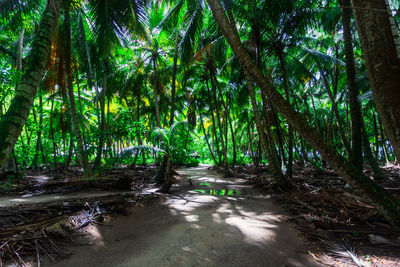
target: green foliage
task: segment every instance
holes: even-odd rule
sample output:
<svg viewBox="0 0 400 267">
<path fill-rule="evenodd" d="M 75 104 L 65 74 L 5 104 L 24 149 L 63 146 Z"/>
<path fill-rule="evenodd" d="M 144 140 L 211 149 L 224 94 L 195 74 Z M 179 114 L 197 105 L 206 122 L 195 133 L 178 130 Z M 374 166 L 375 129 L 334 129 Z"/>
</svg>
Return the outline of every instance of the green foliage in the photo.
<svg viewBox="0 0 400 267">
<path fill-rule="evenodd" d="M 255 127 L 254 116 L 242 67 L 219 31 L 205 0 L 146 1 L 142 0 L 118 1 L 93 0 L 85 1 L 70 0 L 63 3 L 71 5 L 72 53 L 74 89 L 79 122 L 87 152 L 91 161 L 95 160 L 101 137 L 104 146 L 102 154 L 102 168 L 110 168 L 118 164 L 131 165 L 137 154 L 137 164 L 159 163 L 159 155 L 168 153 L 175 165 L 196 166 L 199 162 L 213 164 L 220 164 L 222 149 L 219 136 L 223 136 L 230 164 L 266 163 Z M 325 75 L 335 100 L 346 138 L 350 140 L 351 126 L 349 122 L 348 99 L 341 19 L 342 13 L 337 1 L 322 4 L 318 1 L 302 0 L 240 1 L 223 1 L 226 9 L 231 9 L 241 39 L 260 68 L 270 74 L 274 85 L 280 93 L 285 94 L 285 84 L 289 90 L 289 102 L 312 123 L 339 153 L 346 155 L 339 134 L 338 118 L 332 115 L 332 102 L 321 76 Z M 19 167 L 30 167 L 34 161 L 41 167 L 52 168 L 66 163 L 73 164 L 79 161 L 76 157 L 76 140 L 72 126 L 69 100 L 65 93 L 65 61 L 63 16 L 62 15 L 41 86 L 42 105 L 37 96 L 22 133 L 15 147 L 15 152 Z M 46 1 L 5 0 L 0 2 L 0 118 L 5 114 L 13 98 L 16 84 L 20 81 L 21 73 L 16 67 L 19 34 L 25 29 L 21 55 L 23 59 L 30 51 L 35 30 Z M 385 160 L 384 145 L 391 160 L 394 156 L 377 116 L 359 41 L 355 34 L 354 44 L 357 72 L 357 85 L 360 90 L 367 135 L 379 160 Z M 287 121 L 265 102 L 265 110 L 261 109 L 264 100 L 256 87 L 256 100 L 260 107 L 258 113 L 271 122 L 269 137 L 277 146 L 276 151 L 284 162 L 289 156 L 289 134 Z M 308 162 L 318 168 L 323 168 L 321 157 L 295 132 L 294 153 L 295 160 Z M 172 101 L 172 72 L 176 69 L 174 125 L 169 126 Z M 210 74 L 215 76 L 217 103 L 214 103 Z M 216 116 L 216 106 L 220 111 L 220 130 Z M 157 126 L 156 107 L 158 107 L 161 127 Z M 174 67 L 175 45 L 176 41 L 178 58 Z M 104 130 L 100 128 L 102 111 L 104 115 Z M 392 0 L 391 7 L 398 8 Z"/>
</svg>

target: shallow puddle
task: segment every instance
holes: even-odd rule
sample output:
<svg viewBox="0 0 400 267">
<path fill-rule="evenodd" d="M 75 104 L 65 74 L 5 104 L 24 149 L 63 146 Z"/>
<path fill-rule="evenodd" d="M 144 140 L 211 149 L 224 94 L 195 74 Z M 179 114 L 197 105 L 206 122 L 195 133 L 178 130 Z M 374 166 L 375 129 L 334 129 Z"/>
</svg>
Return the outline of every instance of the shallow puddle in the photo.
<svg viewBox="0 0 400 267">
<path fill-rule="evenodd" d="M 241 191 L 240 190 L 226 189 L 210 189 L 206 190 L 199 189 L 195 190 L 192 190 L 192 191 L 201 193 L 202 194 L 214 195 L 227 196 L 239 196 L 241 195 Z"/>
</svg>

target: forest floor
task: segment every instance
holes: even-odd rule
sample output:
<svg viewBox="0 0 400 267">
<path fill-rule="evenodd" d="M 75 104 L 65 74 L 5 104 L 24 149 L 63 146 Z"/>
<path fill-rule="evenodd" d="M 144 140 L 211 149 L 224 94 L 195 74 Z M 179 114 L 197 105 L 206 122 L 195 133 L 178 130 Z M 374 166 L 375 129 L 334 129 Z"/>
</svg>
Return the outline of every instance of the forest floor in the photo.
<svg viewBox="0 0 400 267">
<path fill-rule="evenodd" d="M 226 178 L 204 166 L 180 170 L 169 195 L 158 195 L 151 179 L 156 170 L 155 166 L 138 167 L 135 171 L 122 168 L 106 171 L 102 176 L 95 179 L 82 179 L 79 168 L 60 169 L 41 173 L 41 175 L 28 174 L 20 183 L 12 183 L 12 187 L 8 186 L 0 200 L 0 267 L 13 262 L 20 265 L 39 266 L 315 266 L 319 265 L 307 252 L 304 242 L 290 223 L 283 222 L 284 214 L 261 189 L 257 188 L 246 179 Z M 113 216 L 117 214 L 122 214 L 130 216 Z"/>
<path fill-rule="evenodd" d="M 3 195 L 0 199 L 0 267 L 3 263 L 12 262 L 34 266 L 39 259 L 42 266 L 253 266 L 400 266 L 400 231 L 390 227 L 374 208 L 346 188 L 343 180 L 330 170 L 318 171 L 308 166 L 296 166 L 292 182 L 295 186 L 288 192 L 277 192 L 267 178 L 268 169 L 251 166 L 239 166 L 232 170 L 233 178 L 224 178 L 220 169 L 204 165 L 194 168 L 180 169 L 169 195 L 158 194 L 152 180 L 157 168 L 152 165 L 146 167 L 140 166 L 133 170 L 122 167 L 103 172 L 101 177 L 82 179 L 80 170 L 76 167 L 42 172 L 40 176 L 29 172 L 20 183 L 0 183 Z M 380 184 L 399 196 L 400 190 L 400 171 L 396 165 L 384 168 L 391 179 Z"/>
<path fill-rule="evenodd" d="M 244 179 L 226 178 L 215 172 L 208 170 L 208 166 L 198 166 L 200 167 L 178 170 L 179 175 L 171 191 L 162 202 L 145 205 L 141 208 L 130 209 L 129 216 L 118 217 L 108 226 L 93 226 L 88 232 L 93 233 L 82 238 L 82 244 L 93 244 L 89 246 L 72 246 L 70 249 L 72 256 L 59 262 L 55 266 L 319 266 L 307 252 L 304 241 L 298 236 L 298 232 L 292 229 L 292 225 L 282 221 L 284 216 L 281 209 L 277 207 L 267 195 Z M 189 177 L 193 185 L 189 185 Z M 150 189 L 149 194 L 156 189 Z"/>
<path fill-rule="evenodd" d="M 371 205 L 358 196 L 354 195 L 350 187 L 331 169 L 317 170 L 311 166 L 297 165 L 294 168 L 294 173 L 291 183 L 295 186 L 286 192 L 278 191 L 265 174 L 268 170 L 264 167 L 244 166 L 236 167 L 233 171 L 235 176 L 252 181 L 270 193 L 271 197 L 289 214 L 285 220 L 296 225 L 296 229 L 302 232 L 301 236 L 308 240 L 310 254 L 319 261 L 331 266 L 400 266 L 400 230 L 392 228 L 382 215 Z M 388 165 L 382 168 L 390 179 L 382 181 L 377 181 L 383 188 L 400 198 L 400 166 Z M 366 176 L 371 175 L 367 170 Z"/>
</svg>

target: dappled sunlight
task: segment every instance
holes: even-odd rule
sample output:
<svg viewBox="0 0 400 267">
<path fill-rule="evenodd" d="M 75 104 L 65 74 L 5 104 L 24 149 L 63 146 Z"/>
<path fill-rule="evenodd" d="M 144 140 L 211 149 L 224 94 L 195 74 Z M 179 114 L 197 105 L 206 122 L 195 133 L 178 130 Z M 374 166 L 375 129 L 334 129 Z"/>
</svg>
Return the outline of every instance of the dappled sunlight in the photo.
<svg viewBox="0 0 400 267">
<path fill-rule="evenodd" d="M 10 200 L 12 202 L 25 202 L 28 200 L 26 199 L 19 198 L 15 198 Z"/>
<path fill-rule="evenodd" d="M 185 217 L 186 221 L 191 222 L 198 222 L 199 220 L 199 216 L 197 215 L 186 215 Z"/>
<path fill-rule="evenodd" d="M 193 195 L 195 196 L 190 196 L 189 200 L 185 198 L 180 198 L 172 197 L 168 200 L 167 200 L 165 204 L 169 206 L 169 207 L 178 211 L 192 211 L 203 206 L 204 206 L 217 200 L 217 198 L 213 196 L 203 195 Z"/>
<path fill-rule="evenodd" d="M 80 263 L 84 261 L 88 265 L 93 264 L 92 258 L 101 266 L 194 266 L 198 265 L 205 266 L 283 266 L 287 263 L 292 266 L 299 262 L 301 266 L 314 266 L 307 263 L 306 254 L 303 250 L 303 244 L 293 231 L 280 219 L 280 213 L 257 189 L 248 186 L 233 178 L 220 178 L 227 181 L 226 183 L 208 182 L 200 181 L 193 176 L 197 169 L 186 169 L 187 177 L 193 180 L 193 186 L 188 183 L 186 179 L 179 179 L 170 194 L 164 195 L 163 203 L 151 203 L 130 210 L 131 216 L 119 217 L 110 225 L 106 226 L 98 225 L 89 227 L 85 243 L 93 244 L 84 257 L 75 260 Z M 74 266 L 70 260 L 59 266 Z M 216 182 L 219 176 L 209 172 L 208 176 L 214 177 Z"/>
<path fill-rule="evenodd" d="M 249 198 L 261 200 L 267 196 L 258 194 L 253 190 L 248 190 L 252 187 L 243 184 L 243 180 L 231 178 L 219 178 L 217 174 L 210 178 L 210 173 L 198 171 L 205 169 L 197 168 L 192 168 L 179 173 L 190 177 L 193 180 L 194 188 L 181 183 L 181 190 L 177 187 L 177 196 L 173 196 L 165 203 L 169 208 L 172 215 L 184 217 L 185 221 L 191 223 L 190 227 L 195 230 L 202 230 L 201 225 L 211 220 L 211 227 L 221 229 L 218 233 L 224 236 L 236 236 L 238 232 L 242 236 L 241 241 L 259 248 L 267 247 L 271 242 L 275 242 L 277 225 L 281 220 L 278 216 L 266 211 L 258 212 L 246 209 L 244 204 Z M 208 211 L 212 209 L 211 213 Z"/>
<path fill-rule="evenodd" d="M 234 226 L 238 228 L 244 236 L 244 241 L 254 245 L 260 246 L 265 245 L 269 242 L 275 241 L 275 234 L 273 230 L 267 228 L 276 228 L 276 226 L 267 222 L 253 218 L 246 217 L 242 217 L 237 215 L 231 215 L 224 221 L 229 225 Z"/>
<path fill-rule="evenodd" d="M 90 243 L 90 244 L 94 244 L 99 247 L 105 247 L 103 235 L 101 233 L 99 229 L 96 225 L 90 225 L 85 229 L 85 233 L 89 234 L 87 236 L 87 237 Z"/>
</svg>

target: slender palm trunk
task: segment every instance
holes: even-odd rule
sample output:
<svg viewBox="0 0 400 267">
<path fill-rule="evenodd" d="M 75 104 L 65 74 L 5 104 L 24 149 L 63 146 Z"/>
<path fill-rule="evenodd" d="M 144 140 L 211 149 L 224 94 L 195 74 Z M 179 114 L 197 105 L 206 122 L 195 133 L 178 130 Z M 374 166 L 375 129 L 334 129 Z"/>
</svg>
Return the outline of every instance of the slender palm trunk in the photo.
<svg viewBox="0 0 400 267">
<path fill-rule="evenodd" d="M 393 147 L 396 158 L 400 160 L 400 92 L 400 43 L 399 30 L 395 20 L 392 15 L 386 0 L 372 0 L 368 1 L 362 0 L 352 0 L 354 8 L 355 18 L 364 58 L 376 107 L 385 129 L 385 131 Z"/>
<path fill-rule="evenodd" d="M 174 59 L 172 75 L 171 94 L 171 110 L 169 126 L 171 127 L 172 126 L 174 122 L 175 105 L 175 101 L 176 81 L 177 66 L 178 54 L 178 31 L 176 34 L 175 42 L 174 55 Z"/>
<path fill-rule="evenodd" d="M 81 99 L 81 89 L 79 84 L 79 80 L 78 71 L 76 71 L 76 79 L 78 82 L 77 81 L 78 98 L 79 112 L 82 124 L 82 136 L 84 147 L 87 148 L 87 142 L 86 138 L 84 122 L 85 120 L 84 116 L 83 107 Z"/>
<path fill-rule="evenodd" d="M 351 155 L 351 149 L 344 132 L 344 124 L 340 116 L 339 109 L 333 94 L 326 76 L 319 62 L 317 60 L 317 65 L 322 78 L 329 97 L 332 106 L 332 110 L 335 115 L 337 123 L 340 136 L 345 149 L 348 155 Z"/>
<path fill-rule="evenodd" d="M 51 48 L 59 16 L 60 0 L 48 1 L 40 22 L 38 30 L 32 45 L 30 54 L 27 58 L 27 62 L 19 84 L 16 88 L 14 97 L 11 104 L 8 109 L 7 113 L 3 116 L 0 122 L 0 169 L 4 168 L 8 158 L 17 140 L 20 135 L 26 120 L 30 112 L 36 93 L 37 88 L 43 76 L 45 67 L 51 52 Z"/>
<path fill-rule="evenodd" d="M 361 109 L 361 105 L 358 99 L 359 95 L 359 91 L 356 84 L 356 67 L 355 63 L 352 39 L 351 26 L 351 22 L 352 10 L 348 8 L 343 8 L 343 26 L 344 46 L 346 61 L 346 65 L 347 81 L 349 93 L 350 116 L 351 120 L 351 161 L 354 166 L 362 170 L 362 162 L 363 164 L 362 155 L 362 128 L 361 124 L 363 119 Z M 342 0 L 341 6 L 349 7 L 351 4 L 351 0 Z"/>
<path fill-rule="evenodd" d="M 35 153 L 32 163 L 33 168 L 36 169 L 38 168 L 39 155 L 42 149 L 42 135 L 43 113 L 43 108 L 42 95 L 39 91 L 39 109 L 38 113 L 39 119 L 39 123 L 37 131 L 37 138 L 36 142 Z"/>
<path fill-rule="evenodd" d="M 156 126 L 159 128 L 161 128 L 161 124 L 160 113 L 159 105 L 158 88 L 158 79 L 156 71 L 157 71 L 157 64 L 156 59 L 153 59 L 154 78 L 153 90 L 154 94 L 154 98 L 156 117 Z"/>
<path fill-rule="evenodd" d="M 216 111 L 217 123 L 219 130 L 219 137 L 222 149 L 223 163 L 224 170 L 225 176 L 229 176 L 230 174 L 227 157 L 227 153 L 226 148 L 224 142 L 224 130 L 222 125 L 221 124 L 221 119 L 218 101 L 217 100 L 217 89 L 215 83 L 215 81 L 213 81 L 213 72 L 212 74 L 210 69 L 210 79 L 212 90 L 212 92 L 214 103 L 213 103 L 215 111 Z"/>
<path fill-rule="evenodd" d="M 53 98 L 51 103 L 50 120 L 49 124 L 50 130 L 49 134 L 50 136 L 50 140 L 52 141 L 53 149 L 53 162 L 54 168 L 57 168 L 57 145 L 54 139 L 53 122 L 53 118 L 54 102 L 54 98 Z"/>
<path fill-rule="evenodd" d="M 19 35 L 18 41 L 18 45 L 17 62 L 17 69 L 21 71 L 22 71 L 22 57 L 23 43 L 25 28 L 22 28 L 22 29 Z"/>
<path fill-rule="evenodd" d="M 383 149 L 384 157 L 386 161 L 386 164 L 389 164 L 390 160 L 389 159 L 388 150 L 386 144 L 386 138 L 383 129 L 382 122 L 380 118 L 381 117 L 378 117 L 379 129 L 381 137 L 382 149 Z"/>
<path fill-rule="evenodd" d="M 73 88 L 73 76 L 72 72 L 71 51 L 71 35 L 70 12 L 68 8 L 64 13 L 65 19 L 64 23 L 65 27 L 65 37 L 66 35 L 65 44 L 65 59 L 67 79 L 67 87 L 70 103 L 70 107 L 71 115 L 77 143 L 77 149 L 80 156 L 80 160 L 83 168 L 84 176 L 89 176 L 91 171 L 89 165 L 88 156 L 83 141 L 78 119 L 74 93 Z"/>
<path fill-rule="evenodd" d="M 235 133 L 233 129 L 232 121 L 228 113 L 228 121 L 231 134 L 232 138 L 233 154 L 233 159 L 232 163 L 234 167 L 235 166 L 237 161 L 237 147 Z"/>
<path fill-rule="evenodd" d="M 289 124 L 288 128 L 288 132 L 289 136 L 288 137 L 288 156 L 287 169 L 286 173 L 290 179 L 291 177 L 292 179 L 293 171 L 293 129 L 291 125 Z M 290 102 L 289 88 L 287 74 L 285 59 L 282 52 L 278 54 L 282 71 L 284 82 L 284 86 L 286 101 Z"/>
<path fill-rule="evenodd" d="M 208 80 L 206 80 L 206 85 L 209 98 L 210 102 L 210 109 L 212 121 L 212 127 L 214 139 L 215 149 L 218 156 L 218 161 L 217 165 L 220 165 L 222 161 L 221 156 L 221 154 L 219 148 L 219 143 L 216 131 L 216 127 L 217 127 L 215 122 L 214 109 L 211 98 L 211 95 L 208 83 Z"/>
<path fill-rule="evenodd" d="M 103 79 L 103 90 L 101 95 L 100 104 L 100 111 L 99 132 L 99 140 L 97 150 L 96 157 L 94 165 L 94 169 L 97 169 L 101 164 L 102 154 L 104 146 L 105 128 L 106 119 L 105 116 L 105 104 L 107 89 L 107 78 L 106 74 L 104 74 Z"/>
<path fill-rule="evenodd" d="M 287 178 L 283 174 L 276 153 L 272 152 L 270 146 L 266 142 L 267 138 L 263 130 L 259 113 L 258 106 L 256 99 L 255 94 L 253 83 L 247 71 L 245 69 L 245 74 L 246 82 L 253 109 L 256 127 L 261 145 L 261 147 L 269 164 L 270 170 L 272 175 L 272 179 L 282 186 L 287 186 L 288 182 Z"/>
<path fill-rule="evenodd" d="M 217 165 L 217 160 L 216 162 L 215 156 L 210 145 L 208 138 L 203 122 L 203 120 L 201 112 L 197 104 L 198 113 L 200 117 L 200 122 L 204 136 L 205 136 L 205 138 L 210 154 L 213 160 L 215 165 Z"/>
<path fill-rule="evenodd" d="M 137 103 L 136 114 L 137 118 L 136 119 L 139 124 L 140 120 L 140 112 L 141 94 L 141 88 L 139 88 L 137 99 Z M 138 132 L 137 130 L 138 138 L 138 143 L 139 145 L 143 145 L 143 141 L 141 135 L 140 129 L 138 126 Z M 143 165 L 146 165 L 146 156 L 144 152 L 144 150 L 141 151 L 142 157 Z"/>
<path fill-rule="evenodd" d="M 379 137 L 378 128 L 376 120 L 376 116 L 374 111 L 372 111 L 373 126 L 374 130 L 375 142 L 375 159 L 376 157 L 379 162 Z"/>
<path fill-rule="evenodd" d="M 336 151 L 330 147 L 316 130 L 310 126 L 301 114 L 295 111 L 292 107 L 279 93 L 273 86 L 270 78 L 265 78 L 246 51 L 242 45 L 238 35 L 236 35 L 227 19 L 219 0 L 207 0 L 220 29 L 244 68 L 248 71 L 256 83 L 266 94 L 274 105 L 285 117 L 288 121 L 314 148 L 318 150 L 325 159 L 333 168 L 354 190 L 377 208 L 386 218 L 392 225 L 400 226 L 400 200 L 372 181 L 350 163 Z"/>
</svg>

